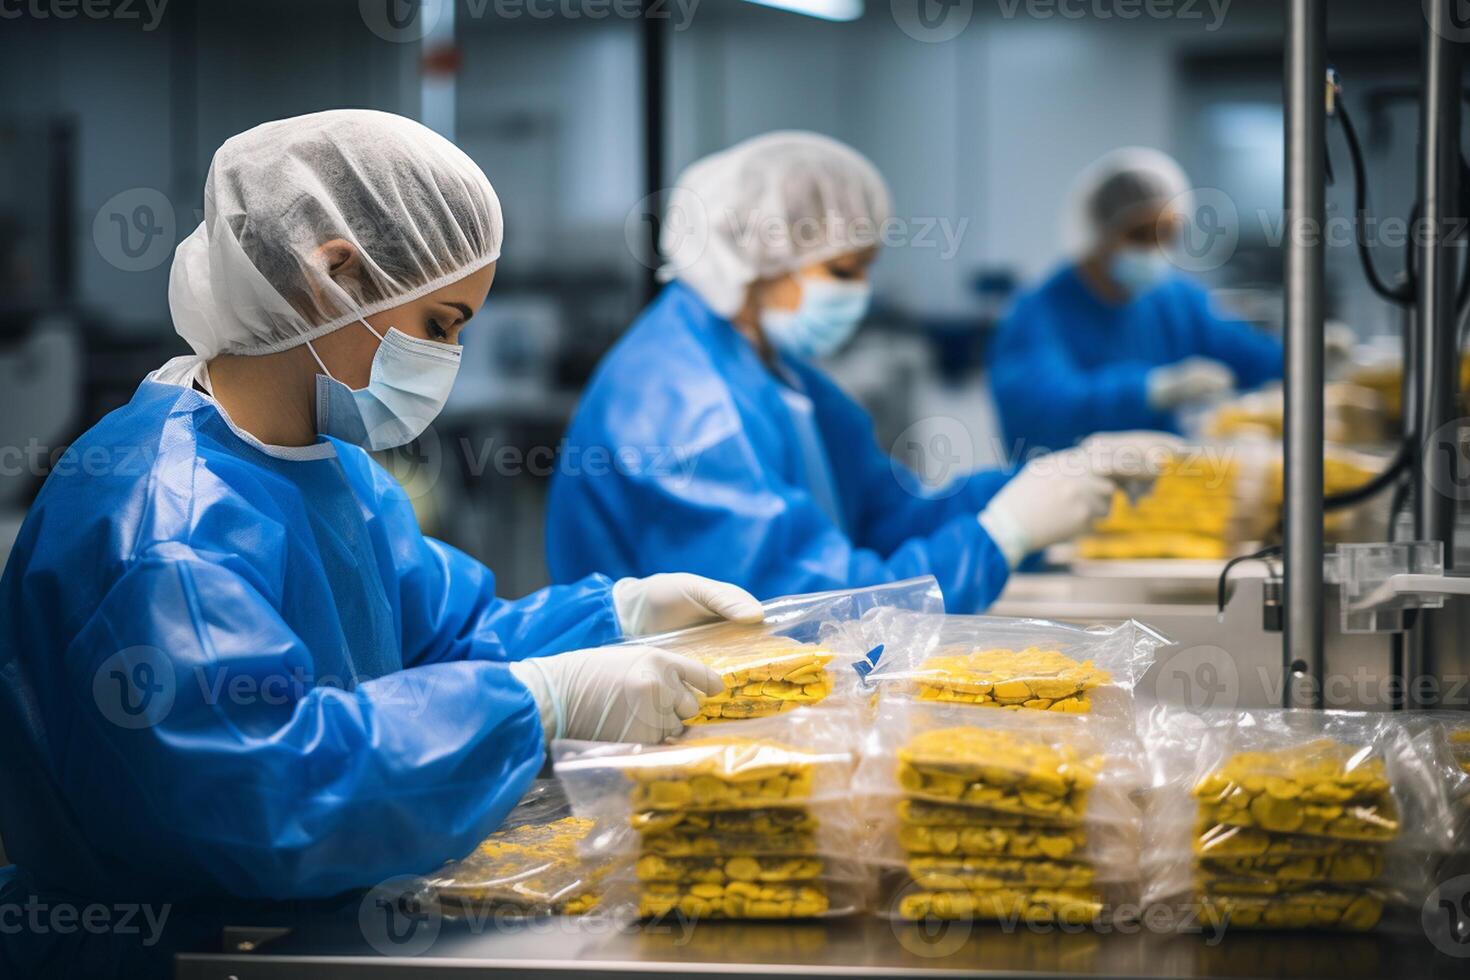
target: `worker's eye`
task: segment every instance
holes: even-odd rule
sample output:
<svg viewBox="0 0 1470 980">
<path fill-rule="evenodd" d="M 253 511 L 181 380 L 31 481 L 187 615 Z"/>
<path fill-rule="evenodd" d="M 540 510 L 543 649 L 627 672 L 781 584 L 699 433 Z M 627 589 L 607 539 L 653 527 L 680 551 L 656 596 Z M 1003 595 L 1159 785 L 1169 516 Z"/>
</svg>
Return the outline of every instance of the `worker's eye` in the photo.
<svg viewBox="0 0 1470 980">
<path fill-rule="evenodd" d="M 448 331 L 436 320 L 431 319 L 428 324 L 428 333 L 430 338 L 439 341 L 447 341 L 449 337 Z"/>
<path fill-rule="evenodd" d="M 858 278 L 861 273 L 857 270 L 839 267 L 829 267 L 829 271 L 835 278 L 843 280 L 852 280 Z"/>
</svg>

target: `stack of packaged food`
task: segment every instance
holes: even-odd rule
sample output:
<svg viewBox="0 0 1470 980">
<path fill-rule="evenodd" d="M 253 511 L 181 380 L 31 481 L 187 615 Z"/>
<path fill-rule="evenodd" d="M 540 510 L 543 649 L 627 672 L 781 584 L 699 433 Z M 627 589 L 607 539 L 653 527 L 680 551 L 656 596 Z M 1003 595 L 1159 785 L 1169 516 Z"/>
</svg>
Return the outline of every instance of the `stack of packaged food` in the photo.
<svg viewBox="0 0 1470 980">
<path fill-rule="evenodd" d="M 593 820 L 572 815 L 570 806 L 556 780 L 537 780 L 502 825 L 467 857 L 450 863 L 423 879 L 421 890 L 448 917 L 475 917 L 488 913 L 527 916 L 559 914 L 580 915 L 596 909 L 601 899 L 601 885 L 609 870 L 609 862 L 585 859 L 578 848 L 596 827 Z"/>
<path fill-rule="evenodd" d="M 1096 524 L 1093 533 L 1077 542 L 1076 557 L 1108 560 L 1154 558 L 1220 560 L 1239 554 L 1273 534 L 1279 520 L 1285 476 L 1278 447 L 1219 444 L 1168 461 L 1149 490 L 1135 501 L 1120 491 L 1108 515 Z M 1324 458 L 1324 489 L 1329 495 L 1351 490 L 1372 479 L 1379 461 L 1357 454 L 1337 450 Z M 1329 513 L 1324 527 L 1328 534 L 1341 537 L 1351 529 L 1347 516 Z"/>
<path fill-rule="evenodd" d="M 720 694 L 701 698 L 700 713 L 687 724 L 694 725 L 730 720 L 766 717 L 800 706 L 820 703 L 834 691 L 834 673 L 829 669 L 836 658 L 839 667 L 850 669 L 854 656 L 837 657 L 833 652 L 817 644 L 800 642 L 783 636 L 752 632 L 747 628 L 722 624 L 712 628 L 660 642 L 660 646 L 704 663 L 721 675 L 726 689 Z"/>
<path fill-rule="evenodd" d="M 1152 902 L 1182 898 L 1205 925 L 1271 929 L 1370 930 L 1379 924 L 1390 906 L 1417 909 L 1422 902 L 1427 874 L 1455 844 L 1443 764 L 1417 750 L 1405 718 L 1386 713 L 1250 710 L 1189 715 L 1163 707 L 1151 722 L 1156 793 L 1148 823 Z"/>
<path fill-rule="evenodd" d="M 594 814 L 598 821 L 621 826 L 625 832 L 599 842 L 603 850 L 625 857 L 618 895 L 639 917 L 728 918 L 735 919 L 814 918 L 857 910 L 865 894 L 861 872 L 850 859 L 857 821 L 847 793 L 856 758 L 849 744 L 859 720 L 847 711 L 835 707 L 799 709 L 762 719 L 729 722 L 716 733 L 655 745 L 599 745 L 558 742 L 556 769 L 579 811 Z"/>
<path fill-rule="evenodd" d="M 879 805 L 874 812 L 890 815 L 881 831 L 885 841 L 870 851 L 883 876 L 884 908 L 902 919 L 975 919 L 1091 923 L 1109 917 L 1115 907 L 1137 897 L 1136 865 L 1139 814 L 1133 796 L 1139 786 L 1138 747 L 1128 728 L 1112 721 L 1044 711 L 985 711 L 959 704 L 938 704 L 884 696 L 857 781 L 863 796 Z"/>
</svg>

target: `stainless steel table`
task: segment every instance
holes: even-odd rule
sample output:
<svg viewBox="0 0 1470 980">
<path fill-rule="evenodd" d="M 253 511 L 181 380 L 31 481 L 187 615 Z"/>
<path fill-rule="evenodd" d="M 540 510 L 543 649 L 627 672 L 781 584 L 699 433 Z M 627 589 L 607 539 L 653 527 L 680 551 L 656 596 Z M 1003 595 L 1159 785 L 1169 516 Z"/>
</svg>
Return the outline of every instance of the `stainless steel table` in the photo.
<svg viewBox="0 0 1470 980">
<path fill-rule="evenodd" d="M 1470 977 L 1470 958 L 1458 959 L 1438 952 L 1419 935 L 1395 939 L 1371 935 L 1234 933 L 1220 937 L 1180 934 L 1079 932 L 958 924 L 932 932 L 911 923 L 893 924 L 868 915 L 822 923 L 706 923 L 618 929 L 592 920 L 552 919 L 530 922 L 441 923 L 427 946 L 420 937 L 403 940 L 404 950 L 416 955 L 385 955 L 368 940 L 355 917 L 342 917 L 275 934 L 232 928 L 221 940 L 227 951 L 185 954 L 176 962 L 179 980 L 247 980 L 301 976 L 322 980 L 350 977 L 391 978 L 506 976 L 528 978 L 667 976 L 709 972 L 726 977 L 812 976 L 891 977 L 1003 977 L 1112 976 L 1151 978 L 1357 978 L 1411 977 L 1417 980 Z M 379 934 L 375 945 L 394 951 Z"/>
</svg>

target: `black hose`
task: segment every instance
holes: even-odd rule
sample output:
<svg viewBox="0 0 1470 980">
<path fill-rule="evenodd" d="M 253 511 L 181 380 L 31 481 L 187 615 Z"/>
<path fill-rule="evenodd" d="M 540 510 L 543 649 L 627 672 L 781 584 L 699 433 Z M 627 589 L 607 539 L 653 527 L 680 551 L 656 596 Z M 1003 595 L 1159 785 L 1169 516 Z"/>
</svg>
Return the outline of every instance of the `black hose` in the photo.
<svg viewBox="0 0 1470 980">
<path fill-rule="evenodd" d="M 1234 557 L 1227 561 L 1220 574 L 1217 584 L 1217 612 L 1223 614 L 1226 601 L 1226 591 L 1227 581 L 1230 571 L 1243 562 L 1255 560 L 1266 561 L 1271 557 L 1281 554 L 1283 546 L 1273 545 L 1247 555 Z M 1268 571 L 1270 568 L 1268 561 Z"/>
<path fill-rule="evenodd" d="M 1365 226 L 1367 215 L 1367 183 L 1365 162 L 1359 140 L 1344 101 L 1340 97 L 1336 103 L 1336 115 L 1340 119 L 1354 173 L 1354 221 L 1355 241 L 1366 278 L 1373 290 L 1388 301 L 1405 306 L 1412 305 L 1414 294 L 1413 276 L 1410 268 L 1409 281 L 1399 288 L 1392 287 L 1381 278 L 1372 260 L 1371 251 L 1366 243 Z M 1412 257 L 1412 244 L 1414 237 L 1411 233 L 1409 237 Z"/>
</svg>

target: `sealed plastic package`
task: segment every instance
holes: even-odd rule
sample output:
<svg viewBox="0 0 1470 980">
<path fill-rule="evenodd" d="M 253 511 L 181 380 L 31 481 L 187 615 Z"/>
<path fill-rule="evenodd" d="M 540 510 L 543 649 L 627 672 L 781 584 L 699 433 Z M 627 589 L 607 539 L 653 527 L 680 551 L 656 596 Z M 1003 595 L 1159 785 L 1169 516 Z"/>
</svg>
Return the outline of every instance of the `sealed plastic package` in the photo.
<svg viewBox="0 0 1470 980">
<path fill-rule="evenodd" d="M 885 697 L 880 701 L 876 722 L 866 739 L 855 787 L 874 821 L 874 839 L 864 851 L 882 872 L 881 911 L 903 919 L 993 919 L 1084 924 L 1106 919 L 1138 899 L 1138 796 L 1147 775 L 1138 762 L 1141 750 L 1129 727 L 1111 720 L 1035 711 L 978 711 L 964 704 L 941 704 Z"/>
<path fill-rule="evenodd" d="M 595 821 L 575 815 L 557 780 L 537 780 L 497 830 L 464 859 L 447 864 L 423 880 L 423 894 L 436 902 L 440 912 L 449 917 L 469 916 L 480 917 L 487 913 L 526 916 L 558 914 L 579 915 L 596 909 L 611 862 L 580 854 L 579 846 L 593 831 Z"/>
<path fill-rule="evenodd" d="M 864 902 L 864 870 L 852 860 L 861 833 L 849 793 L 855 761 L 853 741 L 861 722 L 854 710 L 828 705 L 690 731 L 679 740 L 656 745 L 603 744 L 566 741 L 555 743 L 556 769 L 578 813 L 606 829 L 583 844 L 589 855 L 608 857 L 618 865 L 608 892 L 637 916 L 746 919 L 823 917 L 855 911 Z"/>
<path fill-rule="evenodd" d="M 884 658 L 868 678 L 888 696 L 1017 710 L 1030 709 L 1082 714 L 1099 711 L 1123 718 L 1132 714 L 1132 691 L 1166 640 L 1152 629 L 1132 621 L 1109 627 L 1080 627 L 1041 620 L 980 616 L 946 616 L 932 652 L 910 646 Z"/>
<path fill-rule="evenodd" d="M 1402 714 L 1268 709 L 1196 714 L 1160 707 L 1151 714 L 1148 727 L 1154 783 L 1146 826 L 1150 902 L 1185 902 L 1205 924 L 1264 929 L 1317 929 L 1363 931 L 1379 927 L 1394 912 L 1416 915 L 1426 893 L 1429 875 L 1454 844 L 1455 821 L 1448 801 L 1454 765 L 1442 754 L 1420 752 Z"/>
<path fill-rule="evenodd" d="M 723 676 L 725 691 L 701 700 L 700 714 L 688 722 L 692 725 L 766 717 L 822 702 L 836 694 L 839 700 L 849 700 L 872 663 L 892 657 L 912 659 L 933 647 L 943 612 L 943 597 L 933 577 L 923 577 L 861 589 L 786 597 L 764 602 L 765 618 L 759 625 L 719 623 L 636 640 L 639 645 L 658 647 L 702 662 Z"/>
</svg>

